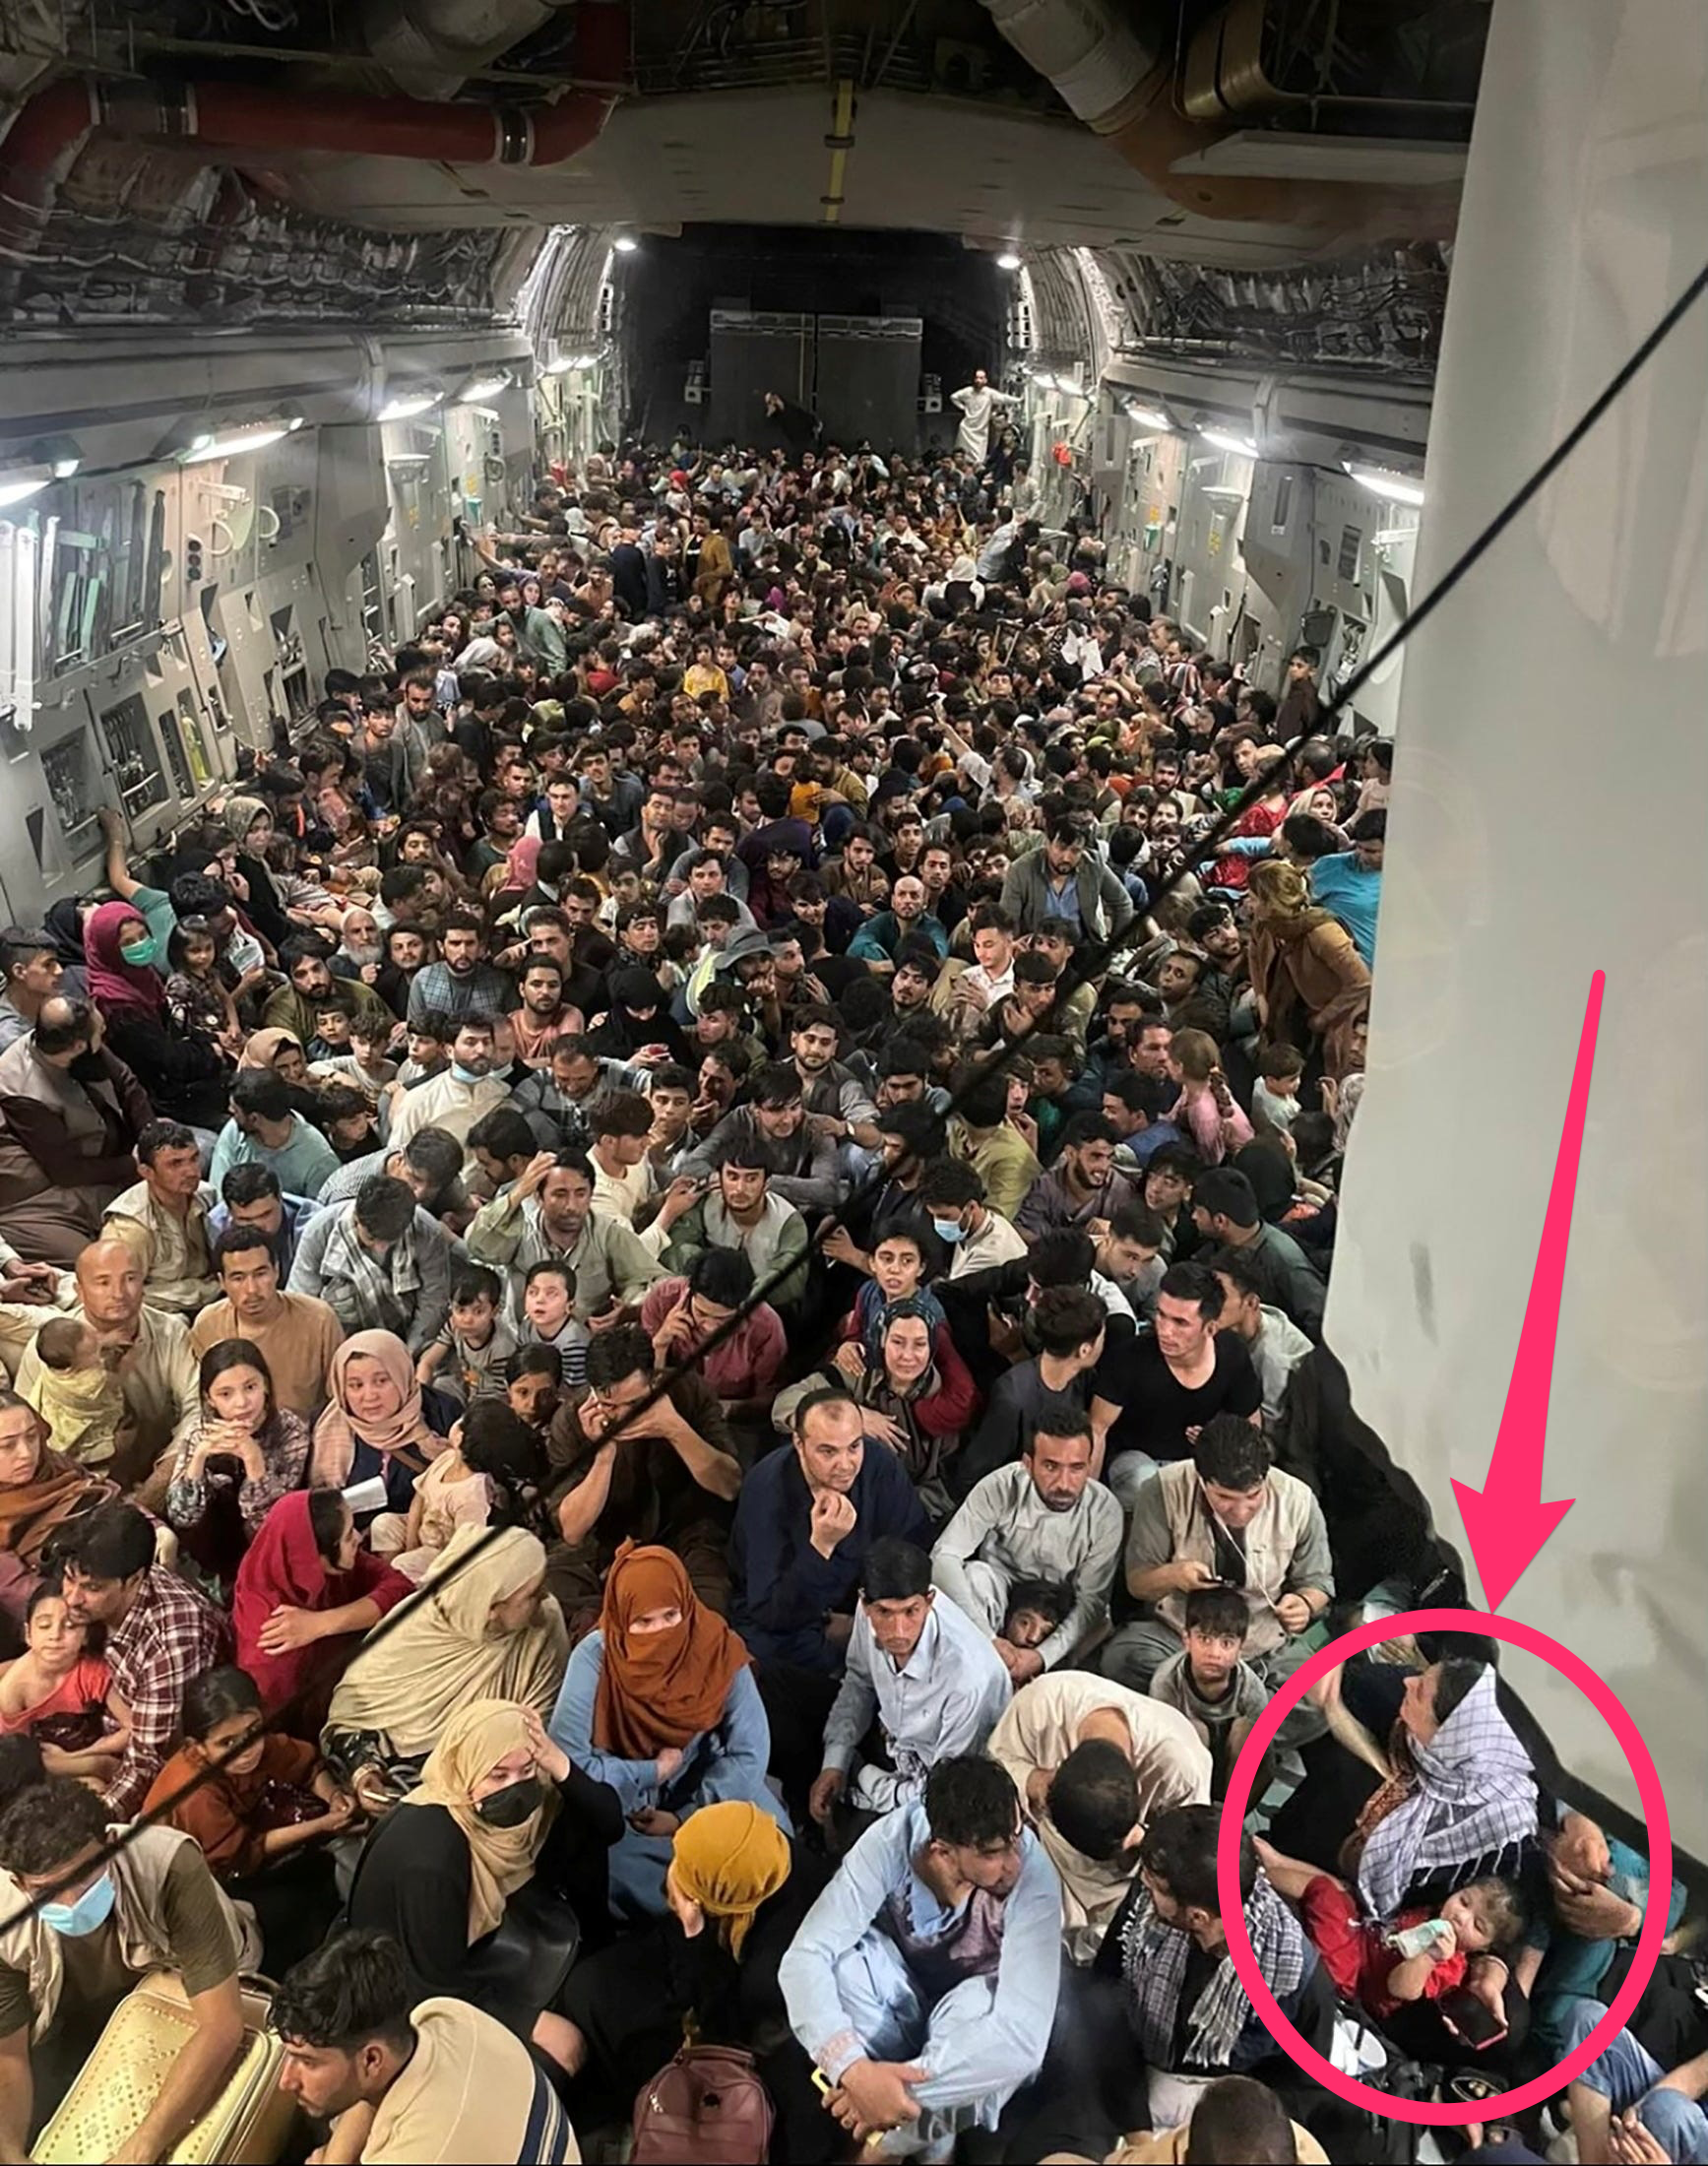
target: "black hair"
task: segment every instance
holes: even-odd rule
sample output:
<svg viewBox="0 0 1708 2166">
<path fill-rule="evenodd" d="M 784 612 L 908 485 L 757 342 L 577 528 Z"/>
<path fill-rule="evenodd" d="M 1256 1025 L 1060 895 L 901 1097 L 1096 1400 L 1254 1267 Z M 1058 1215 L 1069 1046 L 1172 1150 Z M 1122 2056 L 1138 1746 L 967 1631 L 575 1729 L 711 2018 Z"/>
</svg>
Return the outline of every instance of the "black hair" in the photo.
<svg viewBox="0 0 1708 2166">
<path fill-rule="evenodd" d="M 1129 1838 L 1141 1813 L 1136 1771 L 1128 1757 L 1111 1740 L 1093 1738 L 1076 1745 L 1057 1768 L 1049 1786 L 1049 1818 L 1065 1841 L 1078 1853 L 1100 1863 L 1112 1863 L 1128 1848 Z"/>
<path fill-rule="evenodd" d="M 932 1839 L 956 1847 L 981 1849 L 1014 1841 L 1018 1819 L 1018 1799 L 1012 1779 L 999 1762 L 982 1754 L 961 1754 L 938 1761 L 927 1774 L 923 1802 Z"/>
<path fill-rule="evenodd" d="M 153 1524 L 135 1505 L 116 1499 L 101 1504 L 70 1524 L 57 1544 L 59 1559 L 76 1566 L 83 1576 L 99 1581 L 124 1581 L 148 1569 L 155 1560 L 156 1536 Z"/>
<path fill-rule="evenodd" d="M 1459 1657 L 1449 1657 L 1440 1662 L 1433 1694 L 1433 1712 L 1438 1723 L 1444 1723 L 1480 1681 L 1488 1666 L 1485 1662 Z"/>
<path fill-rule="evenodd" d="M 248 1162 L 232 1167 L 225 1175 L 221 1182 L 221 1197 L 227 1207 L 257 1203 L 264 1200 L 283 1197 L 282 1185 L 276 1174 L 269 1168 L 258 1163 Z"/>
<path fill-rule="evenodd" d="M 448 1130 L 431 1125 L 418 1128 L 402 1149 L 401 1157 L 430 1183 L 429 1193 L 436 1194 L 453 1180 L 460 1172 L 465 1156 L 463 1146 Z"/>
<path fill-rule="evenodd" d="M 651 1378 L 655 1370 L 655 1352 L 651 1336 L 639 1323 L 623 1323 L 593 1335 L 587 1350 L 587 1380 L 594 1389 L 602 1391 L 630 1376 L 638 1373 Z"/>
<path fill-rule="evenodd" d="M 756 1282 L 751 1261 L 742 1250 L 714 1246 L 706 1248 L 693 1262 L 688 1274 L 689 1291 L 722 1307 L 739 1308 L 749 1300 Z"/>
<path fill-rule="evenodd" d="M 220 1375 L 238 1368 L 250 1368 L 261 1376 L 267 1388 L 268 1424 L 272 1422 L 277 1409 L 276 1389 L 270 1367 L 260 1348 L 251 1341 L 233 1337 L 216 1342 L 201 1355 L 198 1376 L 198 1390 L 204 1401 L 212 1384 Z"/>
<path fill-rule="evenodd" d="M 714 1168 L 720 1172 L 726 1168 L 762 1170 L 768 1177 L 777 1171 L 776 1155 L 766 1141 L 756 1133 L 744 1136 L 738 1129 L 730 1131 L 714 1155 Z"/>
<path fill-rule="evenodd" d="M 962 1120 L 970 1129 L 981 1130 L 999 1128 L 1006 1116 L 1008 1098 L 1006 1076 L 1000 1073 L 986 1073 L 981 1068 L 965 1066 L 957 1069 L 951 1079 L 951 1090 L 958 1103 Z"/>
<path fill-rule="evenodd" d="M 160 1151 L 167 1149 L 200 1149 L 194 1131 L 183 1123 L 159 1116 L 145 1123 L 138 1134 L 134 1151 L 139 1165 L 152 1165 Z"/>
<path fill-rule="evenodd" d="M 230 1104 L 234 1110 L 271 1121 L 285 1120 L 294 1110 L 287 1085 L 269 1067 L 257 1069 L 241 1069 L 233 1077 L 230 1088 Z"/>
<path fill-rule="evenodd" d="M 1266 1479 L 1274 1462 L 1270 1445 L 1262 1432 L 1237 1415 L 1224 1413 L 1213 1416 L 1203 1425 L 1193 1446 L 1193 1459 L 1201 1481 L 1237 1493 L 1250 1492 Z"/>
<path fill-rule="evenodd" d="M 462 1306 L 484 1300 L 491 1302 L 495 1308 L 502 1303 L 504 1291 L 503 1283 L 498 1273 L 487 1266 L 472 1261 L 458 1263 L 451 1282 L 450 1299 L 452 1306 Z"/>
<path fill-rule="evenodd" d="M 1167 1810 L 1151 1820 L 1139 1851 L 1142 1869 L 1163 1883 L 1174 1900 L 1221 1918 L 1218 1884 L 1218 1844 L 1222 1809 L 1209 1805 L 1187 1805 Z M 1249 1831 L 1240 1831 L 1239 1885 L 1242 1900 L 1248 1900 L 1255 1883 L 1258 1861 Z"/>
<path fill-rule="evenodd" d="M 1170 1266 L 1159 1285 L 1158 1296 L 1195 1304 L 1204 1322 L 1213 1324 L 1220 1316 L 1225 1298 L 1211 1267 L 1194 1262 L 1179 1262 Z"/>
<path fill-rule="evenodd" d="M 401 1239 L 412 1224 L 416 1206 L 413 1193 L 405 1181 L 381 1173 L 363 1180 L 354 1199 L 354 1218 L 358 1227 L 376 1240 L 391 1242 Z"/>
<path fill-rule="evenodd" d="M 969 1162 L 946 1157 L 938 1157 L 927 1166 L 921 1177 L 918 1191 L 921 1202 L 957 1209 L 985 1200 L 985 1188 L 981 1178 Z"/>
<path fill-rule="evenodd" d="M 902 1537 L 888 1536 L 871 1543 L 861 1568 L 860 1593 L 865 1602 L 908 1600 L 928 1593 L 931 1587 L 931 1561 L 926 1551 Z"/>
<path fill-rule="evenodd" d="M 255 1680 L 242 1669 L 226 1663 L 200 1673 L 186 1684 L 182 1696 L 180 1726 L 184 1738 L 202 1745 L 219 1725 L 237 1715 L 261 1715 L 264 1705 Z"/>
<path fill-rule="evenodd" d="M 94 1846 L 106 1846 L 108 1813 L 100 1798 L 75 1777 L 47 1776 L 41 1782 L 29 1784 L 11 1802 L 0 1820 L 0 1864 L 13 1875 L 36 1878 L 59 1873 L 80 1854 Z"/>
<path fill-rule="evenodd" d="M 363 2045 L 380 2040 L 404 2057 L 411 2050 L 415 2037 L 410 2017 L 415 1994 L 404 1951 L 395 1940 L 374 1930 L 350 1929 L 336 1933 L 288 1972 L 277 1990 L 269 2011 L 269 2024 L 280 2037 L 294 2043 L 351 2055 Z"/>
<path fill-rule="evenodd" d="M 1050 1286 L 1040 1293 L 1033 1310 L 1033 1326 L 1042 1351 L 1060 1358 L 1077 1352 L 1080 1347 L 1098 1336 L 1107 1327 L 1107 1313 L 1101 1298 L 1087 1290 L 1069 1286 Z"/>
<path fill-rule="evenodd" d="M 556 1533 L 547 1523 L 541 1495 L 548 1474 L 541 1437 L 503 1398 L 488 1397 L 475 1400 L 463 1418 L 459 1447 L 466 1465 L 488 1481 L 495 1492 L 488 1524 L 499 1527 L 517 1526 L 550 1541 Z"/>
<path fill-rule="evenodd" d="M 47 1779 L 40 1743 L 32 1735 L 21 1733 L 0 1737 L 0 1817 L 26 1790 L 42 1783 Z"/>
<path fill-rule="evenodd" d="M 1075 1597 L 1071 1583 L 1041 1578 L 1022 1578 L 1012 1581 L 1009 1587 L 1003 1627 L 1005 1635 L 1009 1625 L 1019 1613 L 1031 1611 L 1046 1621 L 1053 1629 L 1063 1624 L 1072 1613 Z"/>
<path fill-rule="evenodd" d="M 1199 2095 L 1190 2118 L 1183 2156 L 1190 2166 L 1297 2166 L 1297 2144 L 1288 2107 L 1276 2094 L 1252 2078 L 1234 2075 L 1218 2078 Z"/>
<path fill-rule="evenodd" d="M 329 1570 L 336 1569 L 339 1550 L 348 1523 L 348 1509 L 341 1490 L 318 1487 L 308 1490 L 308 1510 L 310 1527 L 320 1558 Z"/>
<path fill-rule="evenodd" d="M 1214 1587 L 1194 1589 L 1185 1595 L 1183 1605 L 1183 1632 L 1198 1630 L 1209 1636 L 1234 1638 L 1243 1643 L 1248 1633 L 1250 1615 L 1247 1605 L 1237 1589 Z"/>
<path fill-rule="evenodd" d="M 1033 1424 L 1023 1442 L 1022 1449 L 1025 1456 L 1032 1457 L 1039 1435 L 1044 1435 L 1065 1440 L 1092 1437 L 1092 1429 L 1089 1414 L 1064 1394 L 1046 1394 L 1038 1408 Z"/>
<path fill-rule="evenodd" d="M 846 1387 L 838 1384 L 819 1387 L 805 1393 L 796 1404 L 793 1416 L 793 1433 L 797 1438 L 804 1436 L 808 1416 L 821 1408 L 831 1405 L 845 1405 L 858 1413 L 857 1403 Z"/>
<path fill-rule="evenodd" d="M 502 1161 L 534 1155 L 538 1147 L 537 1139 L 526 1117 L 511 1105 L 499 1105 L 484 1115 L 469 1129 L 468 1144 L 471 1155 L 477 1147 Z"/>
</svg>

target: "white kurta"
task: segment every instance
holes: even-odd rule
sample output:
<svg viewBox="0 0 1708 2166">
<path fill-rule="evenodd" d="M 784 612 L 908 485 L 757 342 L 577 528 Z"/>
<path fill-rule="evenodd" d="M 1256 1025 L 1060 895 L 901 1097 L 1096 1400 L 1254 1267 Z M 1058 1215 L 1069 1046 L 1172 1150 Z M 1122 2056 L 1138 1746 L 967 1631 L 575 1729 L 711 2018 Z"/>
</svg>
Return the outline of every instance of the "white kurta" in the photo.
<svg viewBox="0 0 1708 2166">
<path fill-rule="evenodd" d="M 958 431 L 957 448 L 981 467 L 987 455 L 990 429 L 998 409 L 1017 406 L 1021 403 L 1018 399 L 988 387 L 968 386 L 951 394 L 951 402 L 960 412 L 963 417 Z"/>
</svg>

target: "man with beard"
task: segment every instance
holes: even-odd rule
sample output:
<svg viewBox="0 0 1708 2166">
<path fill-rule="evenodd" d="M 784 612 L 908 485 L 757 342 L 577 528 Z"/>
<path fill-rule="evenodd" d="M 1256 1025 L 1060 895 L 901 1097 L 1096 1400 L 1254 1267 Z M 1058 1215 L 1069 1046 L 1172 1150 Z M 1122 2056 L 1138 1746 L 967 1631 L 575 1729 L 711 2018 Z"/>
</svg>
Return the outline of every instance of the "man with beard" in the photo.
<svg viewBox="0 0 1708 2166">
<path fill-rule="evenodd" d="M 432 1126 L 444 1130 L 466 1145 L 470 1130 L 484 1114 L 508 1100 L 508 1084 L 493 1075 L 495 1024 L 490 1014 L 470 1012 L 459 1022 L 453 1044 L 450 1069 L 405 1093 L 394 1109 L 390 1139 L 392 1150 L 402 1150 L 420 1127 Z"/>
<path fill-rule="evenodd" d="M 322 935 L 305 934 L 285 943 L 279 951 L 280 966 L 287 973 L 287 985 L 272 993 L 262 1014 L 263 1028 L 285 1030 L 304 1049 L 316 1036 L 318 1010 L 334 988 L 334 978 L 327 958 L 329 945 Z M 346 979 L 339 982 L 356 1003 L 357 1011 L 395 1023 L 376 990 L 358 979 Z"/>
<path fill-rule="evenodd" d="M 940 962 L 948 956 L 948 933 L 938 919 L 928 914 L 925 883 L 914 872 L 904 872 L 896 878 L 891 891 L 889 910 L 879 912 L 863 924 L 849 945 L 849 958 L 862 961 L 878 972 L 890 971 L 904 942 L 919 938 L 928 943 Z"/>
<path fill-rule="evenodd" d="M 543 955 L 529 957 L 519 975 L 521 1005 L 507 1016 L 518 1058 L 531 1070 L 548 1066 L 547 1049 L 554 1038 L 579 1031 L 583 1020 L 579 1009 L 566 1007 L 563 997 L 564 970 L 554 959 Z"/>
<path fill-rule="evenodd" d="M 797 1007 L 791 1019 L 790 1048 L 803 1090 L 809 1127 L 840 1145 L 851 1141 L 865 1149 L 877 1149 L 880 1139 L 875 1104 L 853 1070 L 835 1059 L 841 1029 L 835 1012 L 826 1006 Z"/>
<path fill-rule="evenodd" d="M 441 961 L 425 966 L 411 983 L 408 1018 L 412 1023 L 428 1010 L 447 1015 L 458 1021 L 475 1012 L 491 1017 L 506 1014 L 515 1003 L 515 989 L 510 980 L 485 960 L 484 931 L 480 917 L 470 911 L 454 910 L 446 914 L 441 940 Z"/>
</svg>

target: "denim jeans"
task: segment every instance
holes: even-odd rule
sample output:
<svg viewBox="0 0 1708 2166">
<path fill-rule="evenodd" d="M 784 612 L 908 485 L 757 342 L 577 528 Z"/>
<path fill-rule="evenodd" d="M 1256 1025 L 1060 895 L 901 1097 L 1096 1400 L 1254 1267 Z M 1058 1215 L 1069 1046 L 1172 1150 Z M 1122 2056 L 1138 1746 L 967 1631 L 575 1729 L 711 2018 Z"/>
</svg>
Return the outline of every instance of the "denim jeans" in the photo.
<svg viewBox="0 0 1708 2166">
<path fill-rule="evenodd" d="M 1621 2030 L 1613 2043 L 1574 2080 L 1607 2097 L 1615 2116 L 1635 2106 L 1650 2133 L 1679 2166 L 1708 2166 L 1708 2116 L 1700 2105 L 1677 2092 L 1653 2088 L 1667 2072 L 1628 2030 Z M 1603 2003 L 1576 1996 L 1566 2002 L 1557 2018 L 1568 2053 L 1583 2043 L 1608 2012 Z"/>
</svg>

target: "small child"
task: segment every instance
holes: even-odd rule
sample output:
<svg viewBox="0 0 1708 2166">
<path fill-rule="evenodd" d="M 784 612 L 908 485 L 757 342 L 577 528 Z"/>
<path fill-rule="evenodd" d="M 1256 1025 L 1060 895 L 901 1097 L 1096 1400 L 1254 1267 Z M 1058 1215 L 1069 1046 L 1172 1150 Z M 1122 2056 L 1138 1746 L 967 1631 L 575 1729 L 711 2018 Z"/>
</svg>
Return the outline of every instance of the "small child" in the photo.
<svg viewBox="0 0 1708 2166">
<path fill-rule="evenodd" d="M 1298 1905 L 1301 1922 L 1340 1996 L 1354 2001 L 1378 2024 L 1406 2005 L 1450 1994 L 1464 1983 L 1468 1957 L 1514 1947 L 1525 1928 L 1528 1910 L 1515 1883 L 1493 1877 L 1477 1879 L 1450 1895 L 1436 1907 L 1408 1907 L 1386 1925 L 1362 1918 L 1355 1891 L 1345 1882 L 1302 1862 L 1287 1858 L 1257 1838 L 1258 1859 L 1278 1892 Z"/>
<path fill-rule="evenodd" d="M 1064 1582 L 1025 1578 L 1014 1581 L 1009 1589 L 1007 1610 L 999 1636 L 1015 1649 L 1032 1650 L 1041 1647 L 1071 1614 L 1074 1600 L 1072 1587 Z"/>
<path fill-rule="evenodd" d="M 1228 1779 L 1248 1734 L 1272 1695 L 1256 1671 L 1241 1659 L 1250 1616 L 1243 1595 L 1230 1588 L 1207 1588 L 1188 1592 L 1183 1602 L 1183 1652 L 1165 1661 L 1152 1678 L 1150 1695 L 1176 1709 L 1191 1721 L 1212 1755 L 1211 1798 L 1218 1803 L 1226 1794 Z"/>
<path fill-rule="evenodd" d="M 547 1433 L 556 1411 L 563 1386 L 563 1362 L 557 1349 L 546 1344 L 521 1347 L 507 1365 L 507 1405 L 541 1438 Z"/>
<path fill-rule="evenodd" d="M 348 1056 L 351 1049 L 351 1035 L 356 1002 L 349 992 L 335 983 L 331 991 L 315 1004 L 315 1035 L 308 1047 L 308 1059 L 313 1062 Z"/>
<path fill-rule="evenodd" d="M 35 1350 L 43 1370 L 36 1409 L 48 1426 L 51 1448 L 89 1466 L 112 1459 L 126 1415 L 122 1389 L 115 1374 L 104 1366 L 96 1333 L 85 1320 L 62 1315 L 45 1322 L 35 1337 Z"/>
<path fill-rule="evenodd" d="M 574 1271 L 560 1260 L 548 1258 L 533 1263 L 525 1277 L 522 1343 L 553 1346 L 562 1358 L 564 1383 L 576 1389 L 586 1381 L 586 1354 L 591 1335 L 586 1324 L 577 1317 L 574 1306 L 576 1286 Z"/>
<path fill-rule="evenodd" d="M 444 1072 L 450 1066 L 450 1045 L 456 1034 L 456 1025 L 450 1017 L 429 1013 L 422 1016 L 419 1023 L 409 1025 L 407 1033 L 407 1058 L 397 1072 L 396 1082 L 402 1089 L 410 1089 Z"/>
<path fill-rule="evenodd" d="M 377 1017 L 371 1009 L 364 1009 L 354 1017 L 349 1028 L 349 1056 L 336 1056 L 326 1064 L 327 1072 L 362 1091 L 376 1108 L 385 1089 L 399 1074 L 398 1064 L 389 1057 L 388 1048 L 395 1027 L 390 1017 Z"/>
<path fill-rule="evenodd" d="M 1289 1131 L 1301 1111 L 1297 1093 L 1305 1062 L 1302 1053 L 1293 1046 L 1283 1044 L 1268 1047 L 1261 1052 L 1252 1097 L 1252 1110 L 1255 1126 L 1260 1134 L 1266 1129 Z"/>
<path fill-rule="evenodd" d="M 24 1624 L 25 1653 L 0 1668 L 0 1737 L 26 1733 L 37 1739 L 48 1775 L 94 1776 L 102 1784 L 111 1781 L 130 1743 L 132 1717 L 105 1660 L 87 1652 L 89 1626 L 73 1620 L 57 1580 L 49 1578 L 36 1588 L 26 1607 Z"/>
<path fill-rule="evenodd" d="M 1169 1051 L 1170 1074 L 1180 1086 L 1180 1096 L 1168 1117 L 1187 1140 L 1195 1146 L 1206 1166 L 1218 1165 L 1253 1139 L 1252 1123 L 1233 1097 L 1221 1068 L 1217 1043 L 1207 1032 L 1189 1028 L 1175 1032 Z"/>
<path fill-rule="evenodd" d="M 363 1092 L 347 1082 L 336 1080 L 325 1083 L 317 1092 L 313 1118 L 332 1146 L 342 1165 L 371 1154 L 376 1147 L 374 1132 L 375 1111 Z"/>
<path fill-rule="evenodd" d="M 507 1387 L 507 1365 L 518 1349 L 519 1339 L 499 1315 L 504 1287 L 496 1271 L 474 1263 L 460 1266 L 453 1280 L 447 1323 L 417 1361 L 416 1379 L 423 1386 L 431 1384 L 470 1407 L 478 1397 L 503 1397 Z"/>
<path fill-rule="evenodd" d="M 504 1402 L 488 1398 L 473 1406 L 451 1433 L 450 1445 L 416 1481 L 404 1551 L 391 1561 L 398 1570 L 418 1583 L 457 1532 L 466 1527 L 520 1525 L 545 1536 L 540 1499 L 547 1472 L 542 1439 Z"/>
<path fill-rule="evenodd" d="M 198 1035 L 219 1041 L 237 1042 L 241 1035 L 232 998 L 220 977 L 218 967 L 218 942 L 206 919 L 191 918 L 178 922 L 167 940 L 170 971 L 165 987 L 168 1018 L 178 1036 Z"/>
</svg>

